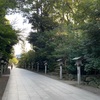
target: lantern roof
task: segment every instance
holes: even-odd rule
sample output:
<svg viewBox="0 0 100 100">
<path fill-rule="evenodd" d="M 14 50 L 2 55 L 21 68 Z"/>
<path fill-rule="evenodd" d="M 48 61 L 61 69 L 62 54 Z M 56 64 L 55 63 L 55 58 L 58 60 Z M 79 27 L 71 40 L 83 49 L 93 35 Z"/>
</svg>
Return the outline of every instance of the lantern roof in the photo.
<svg viewBox="0 0 100 100">
<path fill-rule="evenodd" d="M 81 60 L 83 58 L 81 57 L 76 57 L 71 60 Z"/>
</svg>

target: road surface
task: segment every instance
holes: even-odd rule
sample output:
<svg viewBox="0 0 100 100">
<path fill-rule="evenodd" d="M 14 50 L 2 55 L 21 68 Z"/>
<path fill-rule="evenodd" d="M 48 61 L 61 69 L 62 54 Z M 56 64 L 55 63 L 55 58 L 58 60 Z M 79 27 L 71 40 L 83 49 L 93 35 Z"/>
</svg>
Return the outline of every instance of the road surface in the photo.
<svg viewBox="0 0 100 100">
<path fill-rule="evenodd" d="M 2 100 L 100 100 L 100 96 L 97 95 L 87 91 L 79 89 L 79 88 L 63 83 L 57 80 L 52 79 L 47 77 L 43 75 L 38 74 L 27 70 L 16 68 L 15 68 L 11 70 L 11 74 L 5 91 L 3 96 Z"/>
</svg>

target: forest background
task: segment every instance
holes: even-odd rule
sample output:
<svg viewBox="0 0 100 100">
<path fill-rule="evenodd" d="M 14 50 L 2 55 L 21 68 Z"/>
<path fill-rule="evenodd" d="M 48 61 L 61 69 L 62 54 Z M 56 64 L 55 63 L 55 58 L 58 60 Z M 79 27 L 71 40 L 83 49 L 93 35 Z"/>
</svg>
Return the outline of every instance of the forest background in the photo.
<svg viewBox="0 0 100 100">
<path fill-rule="evenodd" d="M 75 63 L 72 59 L 76 57 L 82 57 L 83 59 L 82 74 L 89 75 L 95 75 L 99 76 L 100 72 L 100 5 L 100 0 L 48 0 L 13 0 L 12 4 L 10 3 L 9 8 L 8 5 L 11 0 L 0 0 L 4 3 L 0 3 L 1 11 L 0 9 L 1 17 L 0 22 L 4 24 L 0 24 L 0 34 L 2 42 L 0 42 L 0 52 L 1 50 L 3 56 L 7 57 L 10 56 L 12 47 L 18 40 L 16 35 L 16 31 L 13 29 L 11 27 L 7 22 L 4 16 L 5 16 L 6 12 L 10 11 L 11 13 L 18 12 L 23 12 L 23 16 L 27 17 L 32 25 L 32 29 L 36 31 L 34 32 L 35 31 L 30 32 L 30 34 L 27 39 L 32 46 L 33 46 L 33 50 L 29 51 L 28 53 L 24 52 L 23 53 L 20 60 L 19 65 L 20 66 L 24 66 L 25 62 L 26 62 L 27 67 L 29 63 L 33 62 L 35 67 L 36 66 L 36 62 L 39 62 L 41 69 L 45 67 L 44 66 L 43 62 L 46 61 L 48 62 L 49 71 L 53 71 L 58 67 L 57 60 L 58 59 L 62 59 L 64 69 L 65 69 L 67 73 L 76 74 L 76 70 Z M 5 39 L 7 39 L 6 43 Z M 13 8 L 13 10 L 10 9 Z M 7 27 L 4 26 L 7 25 Z M 6 32 L 5 30 L 6 27 Z"/>
</svg>

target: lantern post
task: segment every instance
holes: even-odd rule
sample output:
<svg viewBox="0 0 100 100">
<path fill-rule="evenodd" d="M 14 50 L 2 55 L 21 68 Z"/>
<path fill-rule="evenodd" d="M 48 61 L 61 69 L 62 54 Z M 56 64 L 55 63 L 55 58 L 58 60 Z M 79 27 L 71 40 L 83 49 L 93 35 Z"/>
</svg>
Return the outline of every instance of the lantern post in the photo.
<svg viewBox="0 0 100 100">
<path fill-rule="evenodd" d="M 60 73 L 59 71 L 60 77 L 61 80 L 62 78 L 62 68 L 63 62 L 62 64 L 62 59 L 58 59 L 57 62 L 58 60 L 58 64 L 60 68 Z"/>
<path fill-rule="evenodd" d="M 39 62 L 37 62 L 37 72 L 39 72 Z"/>
<path fill-rule="evenodd" d="M 47 74 L 47 61 L 44 61 L 45 70 L 45 74 Z"/>
<path fill-rule="evenodd" d="M 73 60 L 77 63 L 74 64 L 77 66 L 77 78 L 78 86 L 81 82 L 81 71 L 82 61 L 82 57 L 76 57 L 71 60 Z"/>
</svg>

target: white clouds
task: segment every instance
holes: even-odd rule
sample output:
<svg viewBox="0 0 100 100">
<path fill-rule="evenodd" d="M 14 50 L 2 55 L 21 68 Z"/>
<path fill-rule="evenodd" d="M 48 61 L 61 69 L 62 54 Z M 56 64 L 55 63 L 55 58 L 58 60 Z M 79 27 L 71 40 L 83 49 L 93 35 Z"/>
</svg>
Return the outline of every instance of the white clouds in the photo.
<svg viewBox="0 0 100 100">
<path fill-rule="evenodd" d="M 28 41 L 25 41 L 25 43 L 26 47 L 25 45 L 26 51 L 28 51 L 32 49 L 30 43 L 29 45 Z"/>
<path fill-rule="evenodd" d="M 22 47 L 23 43 L 22 45 L 20 41 L 19 43 L 14 46 L 13 46 L 15 51 L 15 55 L 20 55 L 22 52 Z M 27 52 L 32 49 L 30 43 L 29 45 L 28 41 L 25 41 L 25 51 Z"/>
<path fill-rule="evenodd" d="M 23 15 L 16 13 L 18 14 L 7 15 L 6 17 L 10 22 L 10 23 L 13 27 L 14 28 L 20 30 L 22 30 L 20 34 L 21 36 L 22 34 L 23 39 L 27 37 L 28 36 L 30 31 L 31 31 L 31 24 L 29 24 L 27 19 L 23 17 L 21 16 Z M 16 55 L 18 55 L 22 53 L 22 47 L 20 41 L 18 44 L 14 46 L 15 54 Z M 31 48 L 30 43 L 29 45 L 28 41 L 25 40 L 25 47 L 26 51 L 29 51 Z"/>
<path fill-rule="evenodd" d="M 6 17 L 9 21 L 10 19 L 10 24 L 16 29 L 23 30 L 21 31 L 23 32 L 19 33 L 25 37 L 29 35 L 28 34 L 31 30 L 31 24 L 29 24 L 27 19 L 23 17 L 21 16 L 23 15 L 16 13 L 18 14 L 7 15 Z"/>
<path fill-rule="evenodd" d="M 20 55 L 22 52 L 21 44 L 17 44 L 14 46 L 15 54 L 16 55 Z"/>
</svg>

